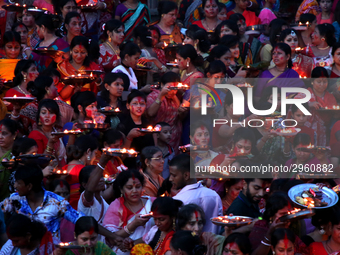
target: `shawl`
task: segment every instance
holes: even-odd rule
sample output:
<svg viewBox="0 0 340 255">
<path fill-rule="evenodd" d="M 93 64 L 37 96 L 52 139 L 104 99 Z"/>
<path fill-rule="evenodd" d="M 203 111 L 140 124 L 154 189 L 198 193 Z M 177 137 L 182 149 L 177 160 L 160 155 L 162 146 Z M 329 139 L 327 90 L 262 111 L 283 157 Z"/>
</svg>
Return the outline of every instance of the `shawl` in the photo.
<svg viewBox="0 0 340 255">
<path fill-rule="evenodd" d="M 159 187 L 155 186 L 158 185 L 152 181 L 147 174 L 145 174 L 141 169 L 141 173 L 144 175 L 145 181 L 143 188 L 143 195 L 146 196 L 157 197 L 157 193 L 159 188 L 161 187 L 164 180 L 163 176 L 157 175 L 157 180 L 160 186 Z"/>
<path fill-rule="evenodd" d="M 300 19 L 301 14 L 310 13 L 315 15 L 316 17 L 320 11 L 321 11 L 317 1 L 315 0 L 304 0 L 299 7 L 296 13 L 295 20 L 297 23 Z"/>
<path fill-rule="evenodd" d="M 14 70 L 17 64 L 20 59 L 0 59 L 0 76 L 2 79 L 9 80 L 13 80 L 14 76 L 15 78 L 14 71 Z"/>
<path fill-rule="evenodd" d="M 154 25 L 160 30 L 161 35 L 160 40 L 161 41 L 165 42 L 164 41 L 168 43 L 171 43 L 171 37 L 169 36 L 172 36 L 172 39 L 175 43 L 180 44 L 181 44 L 184 38 L 182 37 L 184 37 L 180 30 L 179 26 L 176 24 L 175 23 L 172 33 L 170 35 L 165 33 L 158 25 Z"/>
<path fill-rule="evenodd" d="M 185 16 L 184 23 L 185 27 L 187 27 L 195 21 L 200 20 L 200 15 L 199 8 L 203 7 L 202 6 L 202 0 L 197 0 L 193 1 L 186 11 Z"/>
</svg>

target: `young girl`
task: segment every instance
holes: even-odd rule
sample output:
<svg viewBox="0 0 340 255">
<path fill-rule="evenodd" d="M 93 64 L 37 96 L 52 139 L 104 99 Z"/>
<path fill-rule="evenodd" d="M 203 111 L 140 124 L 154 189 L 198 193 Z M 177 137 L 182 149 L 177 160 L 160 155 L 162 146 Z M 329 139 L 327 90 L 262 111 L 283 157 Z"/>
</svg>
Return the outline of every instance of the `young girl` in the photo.
<svg viewBox="0 0 340 255">
<path fill-rule="evenodd" d="M 322 24 L 327 23 L 332 24 L 334 20 L 334 15 L 331 11 L 332 6 L 333 4 L 333 0 L 318 0 L 319 5 L 322 11 L 321 13 L 320 13 L 316 16 L 318 25 L 319 24 Z"/>
<path fill-rule="evenodd" d="M 218 12 L 217 18 L 221 21 L 227 20 L 227 9 L 226 5 L 220 2 L 218 2 L 217 5 L 218 5 L 218 9 L 219 13 Z"/>
</svg>

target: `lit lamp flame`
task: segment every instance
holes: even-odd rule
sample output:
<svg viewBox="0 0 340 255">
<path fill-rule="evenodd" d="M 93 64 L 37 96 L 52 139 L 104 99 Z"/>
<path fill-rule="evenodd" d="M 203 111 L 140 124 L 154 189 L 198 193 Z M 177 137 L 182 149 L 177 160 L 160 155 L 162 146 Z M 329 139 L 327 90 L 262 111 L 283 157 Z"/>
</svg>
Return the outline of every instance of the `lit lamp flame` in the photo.
<svg viewBox="0 0 340 255">
<path fill-rule="evenodd" d="M 106 173 L 104 177 L 107 178 L 110 176 L 107 174 Z"/>
<path fill-rule="evenodd" d="M 14 96 L 14 98 L 18 96 L 14 95 L 13 98 Z"/>
<path fill-rule="evenodd" d="M 311 148 L 315 148 L 313 147 L 315 146 L 310 143 L 310 144 L 306 147 L 310 149 Z"/>
<path fill-rule="evenodd" d="M 197 109 L 201 106 L 200 105 L 199 101 L 197 101 L 194 106 L 195 109 Z"/>
<path fill-rule="evenodd" d="M 91 77 L 93 77 L 93 73 L 91 71 L 90 76 Z"/>
<path fill-rule="evenodd" d="M 175 61 L 176 65 L 178 61 L 176 58 Z"/>
<path fill-rule="evenodd" d="M 246 153 L 245 152 L 244 149 L 241 149 L 240 152 L 242 154 Z"/>
<path fill-rule="evenodd" d="M 152 131 L 153 129 L 153 127 L 152 126 L 148 126 L 147 129 L 148 131 Z"/>
<path fill-rule="evenodd" d="M 118 112 L 121 110 L 118 108 L 119 107 L 115 108 L 115 110 L 113 111 Z"/>
<path fill-rule="evenodd" d="M 165 193 L 164 193 L 159 197 L 165 197 Z"/>
<path fill-rule="evenodd" d="M 169 45 L 165 42 L 164 41 L 164 46 L 167 47 Z"/>
</svg>

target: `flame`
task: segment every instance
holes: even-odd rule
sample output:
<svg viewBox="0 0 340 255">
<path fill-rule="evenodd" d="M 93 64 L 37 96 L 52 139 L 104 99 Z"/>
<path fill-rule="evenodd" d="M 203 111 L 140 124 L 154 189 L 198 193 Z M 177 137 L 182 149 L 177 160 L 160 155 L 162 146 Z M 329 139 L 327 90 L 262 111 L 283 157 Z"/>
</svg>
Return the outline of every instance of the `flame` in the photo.
<svg viewBox="0 0 340 255">
<path fill-rule="evenodd" d="M 61 174 L 61 170 L 57 170 L 57 174 Z"/>
<path fill-rule="evenodd" d="M 303 25 L 302 24 L 302 22 L 299 22 L 299 26 Z"/>
<path fill-rule="evenodd" d="M 81 75 L 79 72 L 78 76 L 80 77 Z"/>
<path fill-rule="evenodd" d="M 152 126 L 148 126 L 147 129 L 148 131 L 152 131 L 153 129 L 153 127 Z"/>
<path fill-rule="evenodd" d="M 175 63 L 179 62 L 177 61 L 179 60 L 175 59 Z"/>
<path fill-rule="evenodd" d="M 295 51 L 299 51 L 303 49 L 301 47 L 297 47 L 296 49 L 295 47 Z"/>
<path fill-rule="evenodd" d="M 222 178 L 217 179 L 220 181 L 221 181 L 224 179 Z"/>
<path fill-rule="evenodd" d="M 16 95 L 13 96 L 14 98 L 18 96 Z"/>
<path fill-rule="evenodd" d="M 93 73 L 91 71 L 90 76 L 91 77 L 93 77 Z"/>
<path fill-rule="evenodd" d="M 115 108 L 115 110 L 113 111 L 118 112 L 121 110 L 118 108 L 119 107 Z"/>
<path fill-rule="evenodd" d="M 165 193 L 164 193 L 159 197 L 165 197 Z"/>
<path fill-rule="evenodd" d="M 63 174 L 67 174 L 67 170 L 65 170 L 64 169 Z"/>
<path fill-rule="evenodd" d="M 107 174 L 106 173 L 104 177 L 107 178 L 110 176 Z"/>
<path fill-rule="evenodd" d="M 314 144 L 313 146 L 311 143 L 306 147 L 309 148 L 314 148 Z"/>
<path fill-rule="evenodd" d="M 253 32 L 255 30 L 253 26 L 252 28 Z"/>
<path fill-rule="evenodd" d="M 127 149 L 123 148 L 122 151 L 122 153 L 126 153 L 127 151 Z"/>
<path fill-rule="evenodd" d="M 164 41 L 164 46 L 167 47 L 169 45 L 165 42 Z"/>
<path fill-rule="evenodd" d="M 199 101 L 197 101 L 194 106 L 195 109 L 197 109 L 201 106 L 200 105 Z"/>
<path fill-rule="evenodd" d="M 244 149 L 241 149 L 240 152 L 242 154 L 246 153 L 245 152 Z"/>
<path fill-rule="evenodd" d="M 128 153 L 133 154 L 137 153 L 136 152 L 134 149 L 130 149 L 129 148 Z"/>
<path fill-rule="evenodd" d="M 306 23 L 307 27 L 309 25 L 309 21 L 307 21 Z"/>
</svg>

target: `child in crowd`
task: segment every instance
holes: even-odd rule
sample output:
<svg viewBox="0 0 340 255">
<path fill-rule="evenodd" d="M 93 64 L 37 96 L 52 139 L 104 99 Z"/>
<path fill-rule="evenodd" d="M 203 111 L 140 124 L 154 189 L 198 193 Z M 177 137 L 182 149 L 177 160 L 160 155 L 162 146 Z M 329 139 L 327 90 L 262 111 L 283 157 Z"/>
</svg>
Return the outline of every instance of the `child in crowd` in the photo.
<svg viewBox="0 0 340 255">
<path fill-rule="evenodd" d="M 164 161 L 163 171 L 162 176 L 165 179 L 169 177 L 169 168 L 168 164 L 169 162 L 175 155 L 174 149 L 168 144 L 171 140 L 171 127 L 168 123 L 164 122 L 160 122 L 156 124 L 161 126 L 161 131 L 157 136 L 157 147 L 158 147 L 162 150 Z"/>
</svg>

